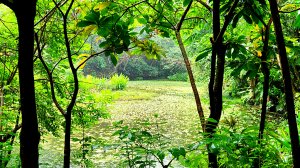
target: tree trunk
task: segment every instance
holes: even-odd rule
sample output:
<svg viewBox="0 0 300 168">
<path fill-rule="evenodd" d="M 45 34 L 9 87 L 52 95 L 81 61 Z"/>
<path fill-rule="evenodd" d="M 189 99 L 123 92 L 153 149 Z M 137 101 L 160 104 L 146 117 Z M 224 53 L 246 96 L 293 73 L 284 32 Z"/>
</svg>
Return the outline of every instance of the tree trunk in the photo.
<svg viewBox="0 0 300 168">
<path fill-rule="evenodd" d="M 212 47 L 211 67 L 211 71 L 209 84 L 209 88 L 210 108 L 210 114 L 209 118 L 212 118 L 218 121 L 215 114 L 216 114 L 216 106 L 215 93 L 214 86 L 216 78 L 216 65 L 217 51 L 215 46 L 218 45 L 214 43 L 217 39 L 220 32 L 220 0 L 214 0 L 213 3 L 213 32 Z M 211 144 L 208 144 L 207 147 L 208 153 L 209 167 L 216 168 L 218 167 L 217 156 L 217 155 L 211 152 L 210 148 Z M 216 127 L 217 127 L 217 123 L 211 122 L 209 119 L 207 122 L 206 131 L 208 134 L 209 138 L 211 138 Z"/>
<path fill-rule="evenodd" d="M 291 77 L 289 65 L 285 46 L 284 38 L 282 30 L 282 27 L 279 14 L 278 7 L 276 0 L 269 0 L 271 12 L 273 20 L 276 36 L 277 46 L 281 64 L 281 69 L 283 77 L 284 87 L 285 93 L 285 97 L 287 109 L 288 120 L 290 136 L 291 141 L 292 153 L 294 167 L 300 167 L 300 163 L 299 142 L 299 138 L 297 125 L 295 112 L 294 101 L 294 97 L 292 89 Z"/>
<path fill-rule="evenodd" d="M 71 113 L 67 113 L 66 117 L 65 118 L 66 125 L 65 126 L 65 137 L 64 154 L 64 168 L 69 168 L 70 166 L 70 157 L 71 147 L 70 143 L 71 129 Z"/>
<path fill-rule="evenodd" d="M 264 76 L 263 89 L 263 93 L 262 104 L 261 113 L 260 126 L 258 138 L 258 144 L 261 144 L 261 140 L 263 139 L 263 135 L 265 127 L 266 116 L 267 108 L 268 97 L 269 91 L 269 79 L 270 73 L 267 62 L 267 58 L 269 45 L 269 38 L 270 32 L 269 32 L 272 21 L 272 19 L 270 19 L 269 24 L 265 26 L 265 30 L 263 34 L 262 35 L 264 44 L 262 53 L 261 62 L 262 71 Z M 259 157 L 254 160 L 254 167 L 257 168 L 261 167 L 260 155 Z"/>
<path fill-rule="evenodd" d="M 225 19 L 222 30 L 220 24 L 220 0 L 213 0 L 213 39 L 211 39 L 212 47 L 211 69 L 211 73 L 209 85 L 210 110 L 211 112 L 209 117 L 213 120 L 207 120 L 206 131 L 208 133 L 208 137 L 211 138 L 215 132 L 215 130 L 217 127 L 221 116 L 222 108 L 222 94 L 223 88 L 224 72 L 225 62 L 226 46 L 223 42 L 223 36 L 229 25 L 235 15 L 235 10 L 238 4 L 239 0 L 235 0 L 232 5 L 228 13 L 225 17 Z M 217 156 L 216 154 L 210 151 L 210 144 L 207 145 L 208 151 L 209 167 L 214 167 L 212 168 L 218 167 Z"/>
<path fill-rule="evenodd" d="M 190 82 L 193 92 L 197 108 L 198 113 L 202 127 L 203 132 L 205 132 L 205 119 L 201 102 L 200 98 L 195 81 L 192 70 L 189 59 L 188 58 L 184 45 L 182 41 L 181 35 L 180 32 L 176 31 L 175 34 L 176 34 L 176 38 L 178 42 L 180 49 L 181 50 L 184 61 L 188 74 Z"/>
<path fill-rule="evenodd" d="M 19 57 L 18 61 L 19 73 L 20 95 L 20 99 L 22 118 L 22 127 L 20 135 L 20 154 L 23 168 L 38 168 L 38 146 L 40 138 L 38 127 L 38 122 L 37 118 L 35 98 L 34 81 L 33 65 L 34 45 L 34 21 L 36 9 L 36 0 L 28 1 L 20 0 L 18 1 L 14 1 L 15 8 L 14 11 L 16 15 L 18 23 L 19 37 Z"/>
<path fill-rule="evenodd" d="M 71 0 L 71 2 L 65 14 L 60 10 L 62 15 L 63 15 L 63 24 L 64 36 L 65 44 L 67 52 L 67 56 L 70 68 L 71 69 L 74 81 L 74 88 L 73 93 L 71 98 L 71 102 L 69 103 L 65 117 L 66 124 L 65 129 L 65 138 L 64 157 L 64 168 L 69 168 L 70 166 L 70 157 L 71 147 L 70 143 L 71 139 L 70 140 L 71 132 L 72 112 L 73 109 L 75 105 L 79 89 L 79 84 L 77 72 L 76 67 L 75 69 L 74 64 L 72 58 L 71 48 L 69 39 L 68 35 L 67 26 L 68 16 L 69 12 L 70 12 L 75 0 Z"/>
</svg>

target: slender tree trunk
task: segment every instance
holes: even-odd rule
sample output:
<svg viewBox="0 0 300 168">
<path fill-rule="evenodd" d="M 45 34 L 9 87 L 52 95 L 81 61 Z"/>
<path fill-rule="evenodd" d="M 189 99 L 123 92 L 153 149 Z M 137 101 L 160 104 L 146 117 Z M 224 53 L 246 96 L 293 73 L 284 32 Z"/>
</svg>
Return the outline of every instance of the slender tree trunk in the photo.
<svg viewBox="0 0 300 168">
<path fill-rule="evenodd" d="M 292 151 L 292 154 L 294 167 L 300 167 L 300 163 L 299 142 L 299 138 L 297 125 L 295 112 L 294 101 L 294 97 L 292 89 L 291 77 L 289 65 L 286 51 L 284 38 L 282 30 L 282 27 L 279 14 L 277 1 L 275 0 L 269 0 L 271 12 L 273 20 L 276 36 L 278 51 L 280 59 L 284 85 L 285 93 L 285 97 L 287 109 L 288 120 L 290 135 Z"/>
<path fill-rule="evenodd" d="M 202 127 L 204 133 L 205 131 L 205 119 L 201 102 L 200 98 L 195 81 L 192 70 L 191 65 L 186 52 L 184 45 L 182 41 L 181 35 L 179 31 L 175 31 L 176 37 L 177 40 L 181 51 L 188 74 L 190 82 L 193 92 L 197 108 L 198 113 Z"/>
<path fill-rule="evenodd" d="M 226 50 L 227 46 L 223 42 L 223 36 L 226 30 L 233 18 L 235 14 L 235 10 L 238 4 L 239 0 L 235 0 L 232 5 L 228 13 L 225 17 L 225 19 L 222 30 L 220 24 L 220 0 L 213 0 L 213 38 L 211 39 L 212 47 L 211 69 L 211 73 L 209 85 L 210 109 L 211 112 L 209 117 L 215 121 L 209 120 L 207 121 L 206 130 L 210 139 L 215 132 L 215 130 L 217 127 L 221 116 L 222 110 L 222 98 L 223 84 L 224 76 L 225 58 Z M 211 152 L 210 149 L 211 144 L 207 144 L 208 152 L 209 166 L 214 168 L 218 167 L 217 156 L 216 154 Z"/>
<path fill-rule="evenodd" d="M 66 117 L 65 118 L 66 125 L 65 126 L 65 138 L 64 155 L 64 168 L 69 168 L 70 166 L 70 157 L 71 147 L 70 143 L 71 131 L 71 113 L 67 113 Z"/>
<path fill-rule="evenodd" d="M 262 53 L 261 62 L 262 71 L 264 76 L 263 89 L 263 93 L 262 104 L 261 113 L 260 126 L 258 138 L 258 144 L 261 144 L 261 140 L 263 139 L 263 135 L 265 127 L 266 118 L 267 106 L 269 90 L 269 80 L 270 72 L 268 67 L 267 60 L 269 44 L 269 38 L 270 32 L 269 32 L 272 21 L 272 19 L 270 19 L 269 23 L 265 26 L 265 30 L 262 35 L 263 42 L 264 44 Z M 257 168 L 261 167 L 261 163 L 260 158 L 258 158 L 254 160 L 254 167 Z"/>
<path fill-rule="evenodd" d="M 213 32 L 212 47 L 211 67 L 211 71 L 209 84 L 209 88 L 210 108 L 210 114 L 209 118 L 212 118 L 218 121 L 215 115 L 216 111 L 216 104 L 214 87 L 216 74 L 216 65 L 217 51 L 215 46 L 218 45 L 214 43 L 217 39 L 220 32 L 220 0 L 214 0 L 213 3 Z M 217 156 L 217 155 L 211 152 L 210 148 L 211 144 L 208 144 L 207 147 L 208 153 L 209 167 L 216 168 L 218 167 Z M 207 121 L 206 132 L 207 132 L 210 139 L 213 135 L 213 133 L 217 124 L 209 120 Z"/>
<path fill-rule="evenodd" d="M 34 0 L 28 1 L 20 0 L 18 1 L 14 1 L 15 5 L 15 12 L 17 19 L 18 23 L 19 35 L 19 57 L 18 62 L 19 72 L 20 94 L 20 99 L 22 118 L 22 127 L 20 135 L 20 154 L 23 168 L 38 168 L 38 146 L 40 138 L 38 127 L 38 123 L 36 109 L 35 97 L 34 84 L 33 61 L 34 49 L 34 21 L 36 9 L 36 1 Z"/>
<path fill-rule="evenodd" d="M 73 109 L 75 105 L 79 89 L 79 84 L 77 72 L 76 67 L 75 69 L 74 64 L 72 58 L 71 47 L 68 35 L 67 28 L 68 15 L 74 3 L 74 0 L 71 0 L 70 4 L 65 14 L 60 10 L 63 16 L 63 23 L 64 37 L 68 60 L 70 68 L 71 69 L 74 81 L 74 87 L 73 94 L 71 98 L 71 102 L 69 103 L 65 117 L 66 124 L 65 127 L 65 138 L 64 157 L 64 168 L 69 168 L 70 166 L 70 156 L 71 148 L 70 144 L 71 138 L 70 140 L 71 132 L 72 112 Z"/>
</svg>

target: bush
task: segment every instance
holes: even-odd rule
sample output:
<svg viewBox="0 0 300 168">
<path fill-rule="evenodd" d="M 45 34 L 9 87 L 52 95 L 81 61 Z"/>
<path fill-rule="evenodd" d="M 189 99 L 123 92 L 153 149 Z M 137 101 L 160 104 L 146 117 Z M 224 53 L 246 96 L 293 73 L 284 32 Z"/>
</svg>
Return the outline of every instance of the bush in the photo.
<svg viewBox="0 0 300 168">
<path fill-rule="evenodd" d="M 130 79 L 126 76 L 122 74 L 118 75 L 119 74 L 117 74 L 113 75 L 110 79 L 110 83 L 113 89 L 118 90 L 124 90 L 126 87 L 129 80 Z"/>
<path fill-rule="evenodd" d="M 187 73 L 176 73 L 176 74 L 169 76 L 168 77 L 169 80 L 174 81 L 187 81 L 188 80 L 188 76 Z"/>
</svg>

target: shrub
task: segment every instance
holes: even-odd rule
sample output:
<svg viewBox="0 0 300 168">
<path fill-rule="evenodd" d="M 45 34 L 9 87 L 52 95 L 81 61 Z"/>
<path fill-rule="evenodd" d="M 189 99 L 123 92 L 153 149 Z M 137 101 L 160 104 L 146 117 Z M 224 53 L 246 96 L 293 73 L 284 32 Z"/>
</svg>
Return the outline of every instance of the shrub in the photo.
<svg viewBox="0 0 300 168">
<path fill-rule="evenodd" d="M 126 87 L 129 80 L 130 79 L 126 76 L 122 74 L 118 75 L 119 74 L 117 74 L 113 75 L 110 79 L 110 83 L 113 89 L 118 90 L 124 90 Z"/>
<path fill-rule="evenodd" d="M 176 74 L 169 76 L 168 77 L 169 80 L 174 81 L 187 81 L 188 80 L 188 76 L 187 73 L 176 73 Z"/>
</svg>

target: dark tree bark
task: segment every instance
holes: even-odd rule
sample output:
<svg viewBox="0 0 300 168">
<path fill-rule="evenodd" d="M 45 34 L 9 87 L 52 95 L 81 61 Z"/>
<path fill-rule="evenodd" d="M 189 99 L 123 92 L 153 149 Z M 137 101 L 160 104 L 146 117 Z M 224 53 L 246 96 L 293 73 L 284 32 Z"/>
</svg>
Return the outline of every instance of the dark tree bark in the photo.
<svg viewBox="0 0 300 168">
<path fill-rule="evenodd" d="M 261 112 L 260 127 L 259 131 L 258 140 L 258 144 L 261 144 L 261 140 L 263 139 L 263 135 L 265 127 L 266 117 L 267 109 L 267 105 L 269 90 L 269 79 L 270 73 L 267 62 L 268 51 L 269 47 L 269 43 L 270 27 L 272 23 L 272 19 L 270 19 L 268 25 L 265 24 L 265 30 L 262 30 L 262 36 L 263 44 L 264 44 L 262 53 L 261 62 L 262 71 L 264 76 L 263 89 L 263 94 Z M 260 158 L 256 158 L 254 161 L 254 167 L 257 168 L 261 167 L 261 163 Z"/>
<path fill-rule="evenodd" d="M 22 118 L 22 126 L 20 136 L 20 154 L 23 168 L 33 168 L 38 167 L 38 146 L 40 138 L 38 127 L 38 122 L 37 118 L 35 98 L 34 83 L 33 63 L 34 47 L 34 21 L 36 9 L 36 0 L 27 1 L 21 0 L 17 0 L 19 1 L 14 1 L 13 8 L 17 18 L 18 23 L 19 35 L 19 57 L 18 61 L 19 71 L 20 95 L 20 99 Z"/>
<path fill-rule="evenodd" d="M 69 168 L 70 166 L 70 161 L 71 143 L 70 145 L 71 137 L 71 132 L 72 116 L 72 112 L 75 105 L 79 89 L 79 82 L 77 72 L 77 70 L 74 65 L 72 58 L 71 47 L 68 35 L 67 28 L 68 20 L 68 16 L 70 12 L 75 0 L 71 0 L 71 1 L 65 13 L 62 11 L 58 4 L 56 4 L 57 7 L 62 15 L 63 19 L 63 31 L 64 35 L 65 45 L 67 52 L 67 56 L 70 68 L 71 69 L 74 81 L 74 88 L 73 93 L 71 97 L 71 100 L 67 108 L 67 110 L 64 116 L 65 118 L 66 125 L 65 126 L 65 137 L 64 156 L 64 168 Z"/>
<path fill-rule="evenodd" d="M 20 135 L 20 155 L 23 168 L 38 168 L 38 146 L 40 138 L 38 127 L 38 122 L 37 117 L 35 100 L 34 81 L 33 65 L 34 45 L 34 21 L 36 10 L 36 0 L 17 0 L 13 1 L 7 0 L 0 0 L 0 2 L 7 6 L 13 10 L 17 18 L 19 34 L 19 54 L 18 65 L 19 73 L 20 95 L 20 101 L 22 117 L 22 127 Z"/>
<path fill-rule="evenodd" d="M 209 120 L 207 121 L 206 130 L 209 138 L 212 138 L 218 125 L 219 121 L 221 117 L 222 109 L 222 96 L 223 86 L 224 74 L 225 62 L 226 46 L 223 42 L 223 36 L 226 30 L 233 18 L 235 14 L 235 10 L 239 1 L 240 0 L 235 0 L 232 5 L 228 13 L 225 17 L 225 19 L 222 29 L 220 22 L 220 0 L 213 0 L 213 38 L 211 39 L 212 47 L 211 69 L 211 73 L 209 85 L 210 110 L 210 114 L 209 118 L 215 121 Z M 218 168 L 217 154 L 210 151 L 210 144 L 207 145 L 208 151 L 209 167 Z"/>
<path fill-rule="evenodd" d="M 292 154 L 294 167 L 300 167 L 300 163 L 299 142 L 299 138 L 297 125 L 295 112 L 294 101 L 294 97 L 292 89 L 291 76 L 290 71 L 289 64 L 286 51 L 284 38 L 282 30 L 282 27 L 279 14 L 277 1 L 275 0 L 269 0 L 272 17 L 275 31 L 278 50 L 280 60 L 281 64 L 281 69 L 283 77 L 284 87 L 285 93 L 285 97 L 287 109 L 288 120 L 290 135 L 292 150 Z"/>
</svg>

